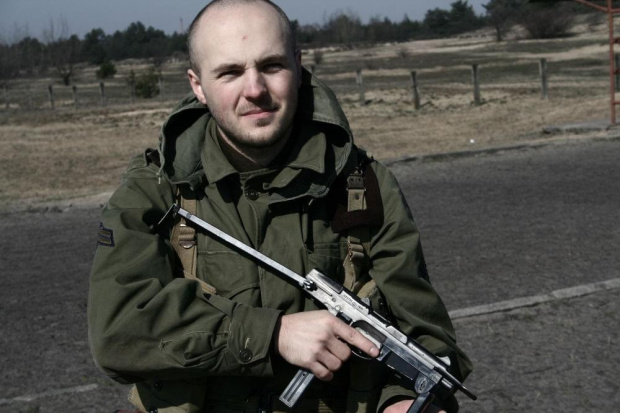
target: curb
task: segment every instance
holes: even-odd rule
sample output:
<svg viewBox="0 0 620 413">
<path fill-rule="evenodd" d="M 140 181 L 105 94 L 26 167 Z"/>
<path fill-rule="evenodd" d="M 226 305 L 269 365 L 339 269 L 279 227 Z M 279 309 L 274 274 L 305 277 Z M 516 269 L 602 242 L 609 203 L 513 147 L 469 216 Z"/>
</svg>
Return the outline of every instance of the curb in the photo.
<svg viewBox="0 0 620 413">
<path fill-rule="evenodd" d="M 479 156 L 484 155 L 494 154 L 506 151 L 529 149 L 536 149 L 548 146 L 588 142 L 611 141 L 616 141 L 620 140 L 620 130 L 616 129 L 607 129 L 608 136 L 590 136 L 584 137 L 578 136 L 541 139 L 534 140 L 521 143 L 502 146 L 497 146 L 475 149 L 432 154 L 412 155 L 408 155 L 401 157 L 389 159 L 381 161 L 384 165 L 389 166 L 400 163 L 415 162 L 438 161 Z M 576 134 L 579 132 L 572 132 Z"/>
</svg>

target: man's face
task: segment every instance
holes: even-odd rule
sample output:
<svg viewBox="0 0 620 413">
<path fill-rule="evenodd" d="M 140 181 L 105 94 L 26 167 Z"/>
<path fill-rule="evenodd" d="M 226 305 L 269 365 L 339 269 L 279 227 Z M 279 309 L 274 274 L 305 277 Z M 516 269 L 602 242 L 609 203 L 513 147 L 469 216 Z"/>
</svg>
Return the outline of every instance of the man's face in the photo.
<svg viewBox="0 0 620 413">
<path fill-rule="evenodd" d="M 209 107 L 223 137 L 240 148 L 270 148 L 288 137 L 296 109 L 301 76 L 300 57 L 294 53 L 284 34 L 281 21 L 274 10 L 263 4 L 249 4 L 240 6 L 215 8 L 209 11 L 202 19 L 194 38 L 197 62 L 200 68 L 200 74 L 189 71 L 190 83 L 198 99 Z"/>
</svg>

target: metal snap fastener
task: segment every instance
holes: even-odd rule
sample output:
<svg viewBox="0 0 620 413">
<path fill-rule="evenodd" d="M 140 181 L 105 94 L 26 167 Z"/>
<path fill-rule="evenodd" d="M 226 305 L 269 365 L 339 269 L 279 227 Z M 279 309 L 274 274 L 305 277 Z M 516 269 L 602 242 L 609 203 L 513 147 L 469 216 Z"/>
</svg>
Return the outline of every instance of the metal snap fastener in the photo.
<svg viewBox="0 0 620 413">
<path fill-rule="evenodd" d="M 247 198 L 253 201 L 257 200 L 259 196 L 259 193 L 255 190 L 249 189 L 246 193 Z"/>
<path fill-rule="evenodd" d="M 253 356 L 252 352 L 248 349 L 244 349 L 239 352 L 239 357 L 242 362 L 247 362 L 251 361 Z"/>
</svg>

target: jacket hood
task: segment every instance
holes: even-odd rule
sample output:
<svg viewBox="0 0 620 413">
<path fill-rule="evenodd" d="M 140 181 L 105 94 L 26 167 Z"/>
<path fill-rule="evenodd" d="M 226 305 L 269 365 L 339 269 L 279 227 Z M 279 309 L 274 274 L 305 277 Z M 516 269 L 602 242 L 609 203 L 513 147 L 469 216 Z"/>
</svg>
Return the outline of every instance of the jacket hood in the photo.
<svg viewBox="0 0 620 413">
<path fill-rule="evenodd" d="M 299 157 L 307 147 L 312 146 L 309 141 L 312 137 L 304 136 L 304 142 L 299 142 L 285 167 L 298 170 L 298 174 L 310 179 L 314 184 L 303 189 L 305 195 L 320 197 L 325 195 L 330 185 L 351 159 L 353 139 L 349 124 L 332 90 L 306 70 L 302 68 L 302 82 L 299 92 L 299 98 L 295 121 L 303 125 L 311 121 L 314 131 L 320 131 L 318 141 L 325 140 L 323 157 L 326 161 L 319 166 L 309 167 Z M 172 113 L 162 126 L 159 149 L 161 162 L 160 174 L 164 175 L 174 184 L 188 183 L 191 187 L 196 188 L 206 179 L 201 155 L 206 135 L 207 125 L 211 117 L 208 107 L 199 102 L 193 94 L 189 94 L 177 104 Z M 303 195 L 295 191 L 279 187 L 280 194 L 277 198 L 292 198 Z"/>
</svg>

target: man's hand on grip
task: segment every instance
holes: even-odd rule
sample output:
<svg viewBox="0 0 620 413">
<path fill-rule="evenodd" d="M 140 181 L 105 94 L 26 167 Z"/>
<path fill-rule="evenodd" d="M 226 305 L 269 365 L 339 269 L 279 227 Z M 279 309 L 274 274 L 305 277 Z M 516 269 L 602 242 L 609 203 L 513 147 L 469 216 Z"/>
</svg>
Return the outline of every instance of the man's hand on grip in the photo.
<svg viewBox="0 0 620 413">
<path fill-rule="evenodd" d="M 287 361 L 292 364 L 309 370 L 318 378 L 325 381 L 331 380 L 334 374 L 351 355 L 350 345 L 355 347 L 372 357 L 378 356 L 379 351 L 372 342 L 367 339 L 356 330 L 325 310 L 320 310 L 281 316 L 274 338 L 276 351 Z"/>
</svg>

